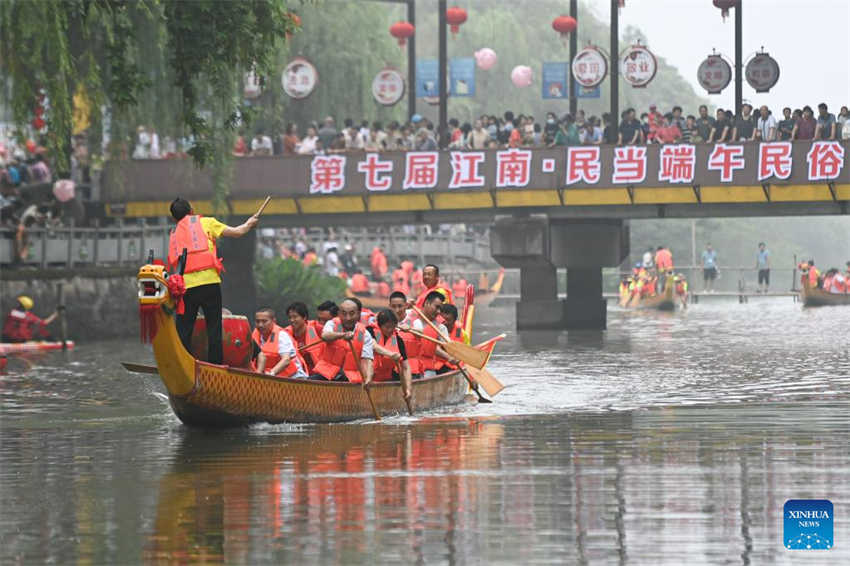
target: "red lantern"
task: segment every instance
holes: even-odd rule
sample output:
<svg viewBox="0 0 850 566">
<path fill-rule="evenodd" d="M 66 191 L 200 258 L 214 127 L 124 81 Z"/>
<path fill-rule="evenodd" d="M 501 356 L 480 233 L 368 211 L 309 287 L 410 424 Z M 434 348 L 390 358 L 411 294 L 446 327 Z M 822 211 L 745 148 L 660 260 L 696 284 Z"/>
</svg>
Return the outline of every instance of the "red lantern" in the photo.
<svg viewBox="0 0 850 566">
<path fill-rule="evenodd" d="M 737 0 L 713 0 L 713 5 L 721 10 L 721 15 L 724 22 L 726 18 L 729 14 L 729 10 L 734 7 L 737 8 L 739 1 Z"/>
<path fill-rule="evenodd" d="M 567 16 L 559 16 L 552 21 L 552 28 L 560 34 L 561 41 L 566 47 L 569 36 L 569 34 L 577 29 L 577 22 L 574 18 Z"/>
<path fill-rule="evenodd" d="M 389 30 L 392 36 L 398 39 L 399 46 L 404 47 L 408 38 L 414 35 L 415 27 L 410 23 L 406 21 L 399 21 L 392 25 Z"/>
<path fill-rule="evenodd" d="M 37 117 L 32 120 L 32 125 L 35 130 L 39 131 L 44 128 L 45 124 L 45 122 L 41 117 Z"/>
<path fill-rule="evenodd" d="M 459 31 L 460 26 L 467 20 L 467 11 L 457 6 L 453 6 L 446 10 L 446 18 L 447 22 L 450 26 L 451 34 L 456 35 Z"/>
</svg>

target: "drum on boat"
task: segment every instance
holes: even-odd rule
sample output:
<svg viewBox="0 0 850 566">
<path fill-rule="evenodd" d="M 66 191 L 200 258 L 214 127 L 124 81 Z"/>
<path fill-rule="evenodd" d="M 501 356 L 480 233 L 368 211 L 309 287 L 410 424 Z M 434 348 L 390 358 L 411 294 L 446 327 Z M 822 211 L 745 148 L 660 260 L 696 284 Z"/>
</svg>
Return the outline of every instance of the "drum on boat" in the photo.
<svg viewBox="0 0 850 566">
<path fill-rule="evenodd" d="M 249 368 L 251 359 L 251 330 L 247 317 L 240 315 L 222 315 L 223 364 L 233 367 Z M 192 354 L 197 359 L 203 360 L 207 359 L 208 342 L 205 318 L 200 314 L 196 320 L 192 338 Z"/>
</svg>

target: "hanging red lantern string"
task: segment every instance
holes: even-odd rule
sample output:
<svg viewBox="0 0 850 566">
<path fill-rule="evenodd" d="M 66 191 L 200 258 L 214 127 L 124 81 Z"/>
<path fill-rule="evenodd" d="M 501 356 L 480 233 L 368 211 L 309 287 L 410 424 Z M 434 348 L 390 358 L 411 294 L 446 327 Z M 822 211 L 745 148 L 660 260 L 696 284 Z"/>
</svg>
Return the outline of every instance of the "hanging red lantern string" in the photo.
<svg viewBox="0 0 850 566">
<path fill-rule="evenodd" d="M 565 47 L 567 46 L 569 35 L 577 29 L 577 22 L 574 18 L 567 16 L 559 16 L 552 21 L 552 28 L 560 34 L 561 40 Z"/>
<path fill-rule="evenodd" d="M 737 9 L 739 2 L 738 0 L 713 0 L 713 5 L 721 10 L 721 15 L 724 22 L 726 18 L 729 14 L 729 10 L 733 7 Z"/>
<path fill-rule="evenodd" d="M 393 24 L 389 29 L 390 33 L 393 37 L 397 38 L 399 46 L 404 47 L 408 38 L 414 35 L 415 31 L 415 27 L 410 23 L 406 21 L 400 21 Z"/>
<path fill-rule="evenodd" d="M 447 22 L 450 26 L 451 34 L 456 35 L 459 31 L 460 27 L 467 19 L 467 11 L 457 6 L 453 6 L 446 10 L 446 18 Z"/>
<path fill-rule="evenodd" d="M 46 124 L 44 120 L 40 117 L 37 117 L 32 120 L 32 125 L 34 129 L 38 131 L 42 130 L 45 126 Z"/>
</svg>

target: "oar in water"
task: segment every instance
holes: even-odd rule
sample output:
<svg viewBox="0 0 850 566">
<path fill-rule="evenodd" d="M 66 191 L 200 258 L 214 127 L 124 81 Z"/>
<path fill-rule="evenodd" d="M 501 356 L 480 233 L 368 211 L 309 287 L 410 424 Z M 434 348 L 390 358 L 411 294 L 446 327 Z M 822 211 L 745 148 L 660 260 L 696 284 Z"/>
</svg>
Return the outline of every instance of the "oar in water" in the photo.
<svg viewBox="0 0 850 566">
<path fill-rule="evenodd" d="M 409 415 L 412 416 L 414 415 L 411 401 L 411 397 L 405 397 L 403 393 L 404 375 L 400 362 L 395 362 L 396 370 L 399 376 L 400 384 L 402 388 L 403 399 L 408 409 Z M 412 397 L 412 383 L 408 382 L 408 386 L 410 387 L 411 395 Z"/>
<path fill-rule="evenodd" d="M 63 298 L 64 294 L 64 284 L 60 282 L 57 288 L 57 311 L 60 321 L 60 333 L 62 344 L 62 350 L 67 351 L 67 322 L 65 314 L 65 307 Z"/>
<path fill-rule="evenodd" d="M 473 388 L 479 396 L 479 400 L 483 397 L 477 390 L 477 385 L 480 383 L 487 393 L 492 396 L 498 394 L 504 387 L 488 370 L 471 367 L 461 368 L 462 373 L 470 382 Z M 402 330 L 423 339 L 433 342 L 445 348 L 445 343 L 412 329 Z M 474 371 L 474 376 L 470 374 Z M 476 378 L 481 377 L 480 381 Z"/>
<path fill-rule="evenodd" d="M 370 390 L 366 383 L 366 378 L 360 363 L 361 360 L 352 341 L 347 341 L 349 345 L 362 380 L 362 388 L 366 394 L 376 420 L 380 421 L 381 417 L 377 410 L 372 398 Z"/>
<path fill-rule="evenodd" d="M 159 374 L 157 366 L 153 366 L 128 362 L 121 362 L 122 366 L 127 370 L 136 373 L 142 373 L 155 375 Z"/>
<path fill-rule="evenodd" d="M 437 326 L 422 313 L 420 309 L 413 305 L 412 308 L 436 333 L 444 339 L 444 341 L 437 341 L 445 351 L 453 357 L 458 359 L 471 366 L 479 369 L 483 368 L 487 360 L 487 353 L 466 344 L 449 340 L 441 334 Z"/>
</svg>

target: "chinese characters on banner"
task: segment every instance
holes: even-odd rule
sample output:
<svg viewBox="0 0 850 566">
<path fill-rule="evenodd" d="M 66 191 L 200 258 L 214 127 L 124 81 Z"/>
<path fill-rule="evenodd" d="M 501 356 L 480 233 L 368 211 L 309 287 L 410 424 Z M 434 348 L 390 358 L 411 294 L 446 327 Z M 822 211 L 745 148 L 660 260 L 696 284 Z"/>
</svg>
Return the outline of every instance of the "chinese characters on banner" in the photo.
<svg viewBox="0 0 850 566">
<path fill-rule="evenodd" d="M 758 144 L 719 144 L 709 145 L 675 144 L 656 146 L 622 146 L 618 147 L 576 146 L 550 150 L 511 149 L 496 151 L 414 151 L 403 153 L 367 153 L 360 155 L 317 155 L 311 159 L 308 193 L 317 195 L 338 193 L 345 190 L 374 192 L 420 190 L 456 190 L 522 188 L 538 189 L 589 186 L 604 187 L 715 184 L 748 185 L 779 182 L 793 183 L 824 182 L 850 183 L 845 170 L 845 146 L 838 141 L 815 141 L 810 143 L 792 142 L 769 142 Z"/>
</svg>

